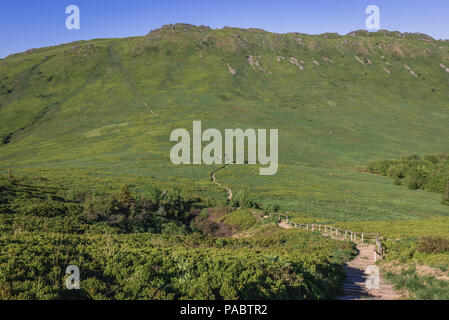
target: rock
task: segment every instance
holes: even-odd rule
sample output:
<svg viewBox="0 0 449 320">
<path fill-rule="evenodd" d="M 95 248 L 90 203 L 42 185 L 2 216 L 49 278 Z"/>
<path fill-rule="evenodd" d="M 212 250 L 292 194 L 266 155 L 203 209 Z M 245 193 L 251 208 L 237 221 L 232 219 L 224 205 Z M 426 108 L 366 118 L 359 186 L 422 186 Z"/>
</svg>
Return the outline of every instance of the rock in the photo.
<svg viewBox="0 0 449 320">
<path fill-rule="evenodd" d="M 449 68 L 444 65 L 445 64 L 440 63 L 441 68 L 443 68 L 443 70 L 449 73 Z"/>
<path fill-rule="evenodd" d="M 358 62 L 362 64 L 362 65 L 366 65 L 365 64 L 358 56 L 354 56 Z"/>
<path fill-rule="evenodd" d="M 253 56 L 249 55 L 251 56 L 248 56 L 248 60 L 252 68 L 255 69 L 256 66 L 260 71 L 262 71 L 263 73 L 267 73 L 267 71 L 262 68 L 258 60 L 256 60 Z"/>
<path fill-rule="evenodd" d="M 413 76 L 418 77 L 418 76 L 408 65 L 404 64 L 404 66 Z"/>
<path fill-rule="evenodd" d="M 292 57 L 290 57 L 290 62 L 295 65 L 301 70 L 303 70 L 304 69 L 302 65 L 300 64 L 296 58 Z"/>
<path fill-rule="evenodd" d="M 254 61 L 253 56 L 249 55 L 251 56 L 248 56 L 248 61 L 252 68 L 254 69 L 255 68 L 254 65 Z"/>
<path fill-rule="evenodd" d="M 370 65 L 372 63 L 370 59 L 369 58 L 354 56 L 358 62 L 359 61 L 362 65 Z"/>
<path fill-rule="evenodd" d="M 304 45 L 303 39 L 299 37 L 294 39 L 296 40 L 296 41 L 299 45 L 303 46 L 301 45 Z"/>
<path fill-rule="evenodd" d="M 236 74 L 236 70 L 232 68 L 230 64 L 228 62 L 227 65 L 229 71 L 231 75 L 235 75 Z"/>
</svg>

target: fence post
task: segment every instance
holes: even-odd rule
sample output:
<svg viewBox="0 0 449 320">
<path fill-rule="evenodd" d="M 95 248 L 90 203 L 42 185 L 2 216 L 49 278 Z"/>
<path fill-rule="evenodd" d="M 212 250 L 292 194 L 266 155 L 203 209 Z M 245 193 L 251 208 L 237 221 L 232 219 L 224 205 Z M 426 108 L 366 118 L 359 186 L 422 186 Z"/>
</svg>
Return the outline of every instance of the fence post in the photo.
<svg viewBox="0 0 449 320">
<path fill-rule="evenodd" d="M 364 233 L 362 233 L 362 234 L 361 237 L 362 235 L 361 241 L 363 245 L 364 239 Z"/>
<path fill-rule="evenodd" d="M 345 238 L 344 238 L 346 241 L 347 237 L 347 230 L 345 230 Z"/>
<path fill-rule="evenodd" d="M 319 226 L 319 231 L 321 231 L 321 225 L 317 225 Z"/>
<path fill-rule="evenodd" d="M 354 242 L 357 242 L 356 233 L 354 233 Z"/>
<path fill-rule="evenodd" d="M 309 230 L 309 226 L 310 225 L 306 224 L 306 229 Z"/>
</svg>

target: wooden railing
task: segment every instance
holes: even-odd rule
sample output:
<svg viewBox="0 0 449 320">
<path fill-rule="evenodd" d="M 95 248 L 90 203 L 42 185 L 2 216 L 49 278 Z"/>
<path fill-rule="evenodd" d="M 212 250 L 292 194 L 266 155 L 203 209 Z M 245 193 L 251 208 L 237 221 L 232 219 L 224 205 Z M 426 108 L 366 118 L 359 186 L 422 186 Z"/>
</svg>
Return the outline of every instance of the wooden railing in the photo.
<svg viewBox="0 0 449 320">
<path fill-rule="evenodd" d="M 280 221 L 283 220 L 289 225 L 295 228 L 299 229 L 304 228 L 305 230 L 321 232 L 323 236 L 328 236 L 339 240 L 355 242 L 356 243 L 370 243 L 374 242 L 376 246 L 374 252 L 374 262 L 380 259 L 383 259 L 383 247 L 381 242 L 381 238 L 380 234 L 372 233 L 360 233 L 340 228 L 335 227 L 331 225 L 313 224 L 302 224 L 290 221 L 289 216 L 282 214 L 274 213 L 270 213 L 269 216 L 278 216 Z"/>
</svg>

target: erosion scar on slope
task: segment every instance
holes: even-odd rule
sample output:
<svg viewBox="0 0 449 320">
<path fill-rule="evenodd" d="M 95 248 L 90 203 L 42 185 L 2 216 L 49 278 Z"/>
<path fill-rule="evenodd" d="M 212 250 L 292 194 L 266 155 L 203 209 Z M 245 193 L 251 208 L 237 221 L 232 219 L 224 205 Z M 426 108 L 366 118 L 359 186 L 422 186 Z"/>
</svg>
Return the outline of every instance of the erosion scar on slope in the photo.
<svg viewBox="0 0 449 320">
<path fill-rule="evenodd" d="M 216 179 L 215 175 L 218 171 L 227 167 L 227 165 L 225 165 L 212 172 L 211 177 L 213 183 L 226 190 L 226 191 L 228 195 L 228 199 L 231 200 L 233 195 L 231 189 L 221 185 L 221 184 L 216 181 Z"/>
<path fill-rule="evenodd" d="M 142 95 L 137 87 L 137 86 L 131 74 L 128 70 L 123 64 L 120 59 L 116 54 L 113 48 L 113 46 L 110 46 L 110 52 L 112 57 L 114 61 L 122 72 L 127 78 L 128 79 L 128 83 L 135 94 L 147 109 L 148 111 L 154 115 L 156 115 L 156 114 L 149 106 L 144 100 Z"/>
</svg>

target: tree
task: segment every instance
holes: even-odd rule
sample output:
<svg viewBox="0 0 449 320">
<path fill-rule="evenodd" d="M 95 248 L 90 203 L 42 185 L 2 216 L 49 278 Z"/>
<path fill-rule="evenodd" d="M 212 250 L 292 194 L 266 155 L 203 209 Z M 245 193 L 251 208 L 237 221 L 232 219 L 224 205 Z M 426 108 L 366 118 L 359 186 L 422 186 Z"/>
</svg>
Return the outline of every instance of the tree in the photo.
<svg viewBox="0 0 449 320">
<path fill-rule="evenodd" d="M 134 197 L 132 195 L 129 189 L 129 185 L 125 184 L 120 189 L 117 195 L 117 201 L 122 208 L 130 210 L 129 209 L 134 206 L 135 206 L 136 201 Z"/>
</svg>

